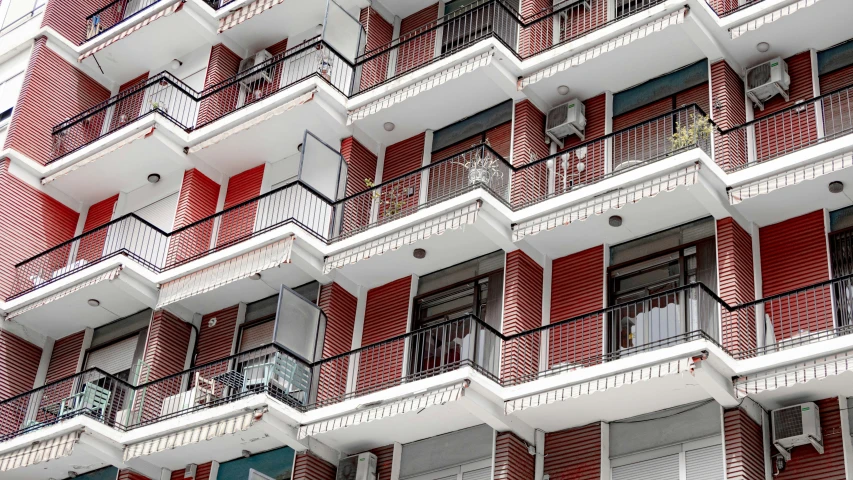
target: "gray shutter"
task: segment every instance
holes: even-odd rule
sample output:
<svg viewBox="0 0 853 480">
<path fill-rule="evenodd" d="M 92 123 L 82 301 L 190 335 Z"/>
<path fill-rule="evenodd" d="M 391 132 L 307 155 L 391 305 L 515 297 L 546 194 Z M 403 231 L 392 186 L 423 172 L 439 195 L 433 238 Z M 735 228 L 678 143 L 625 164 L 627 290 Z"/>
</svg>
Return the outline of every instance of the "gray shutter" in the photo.
<svg viewBox="0 0 853 480">
<path fill-rule="evenodd" d="M 131 369 L 139 338 L 139 334 L 133 336 L 110 345 L 90 352 L 87 357 L 85 369 L 94 368 L 98 368 L 110 374 L 114 374 Z"/>
<path fill-rule="evenodd" d="M 171 232 L 176 212 L 179 194 L 175 193 L 146 206 L 134 212 L 137 216 L 150 223 L 164 232 Z"/>
<path fill-rule="evenodd" d="M 722 445 L 716 445 L 685 452 L 685 459 L 687 476 L 687 480 L 722 480 L 724 477 Z"/>
<path fill-rule="evenodd" d="M 272 343 L 273 339 L 273 334 L 275 323 L 274 319 L 271 321 L 267 321 L 255 326 L 251 326 L 243 329 L 240 342 L 239 353 L 246 351 Z"/>
<path fill-rule="evenodd" d="M 491 466 L 463 473 L 462 480 L 489 480 L 491 473 Z"/>
<path fill-rule="evenodd" d="M 680 467 L 679 454 L 676 454 L 612 468 L 612 480 L 680 480 Z"/>
</svg>

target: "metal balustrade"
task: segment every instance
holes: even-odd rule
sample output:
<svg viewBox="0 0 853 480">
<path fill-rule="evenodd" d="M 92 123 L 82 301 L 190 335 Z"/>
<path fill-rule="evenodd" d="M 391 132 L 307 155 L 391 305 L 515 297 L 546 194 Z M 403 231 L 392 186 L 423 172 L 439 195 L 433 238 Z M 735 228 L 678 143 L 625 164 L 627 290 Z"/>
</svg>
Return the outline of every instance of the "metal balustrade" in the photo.
<svg viewBox="0 0 853 480">
<path fill-rule="evenodd" d="M 477 189 L 483 189 L 510 208 L 519 209 L 687 150 L 699 148 L 708 153 L 710 149 L 711 126 L 699 107 L 690 105 L 635 126 L 571 148 L 550 157 L 518 167 L 512 166 L 487 144 L 482 144 L 374 186 L 367 178 L 363 191 L 335 200 L 332 192 L 321 193 L 303 181 L 298 180 L 172 232 L 164 232 L 131 213 L 16 264 L 10 300 L 117 255 L 125 255 L 154 272 L 160 272 L 186 263 L 286 224 L 296 224 L 325 243 L 338 241 L 382 224 L 403 218 L 420 210 Z M 122 112 L 124 103 L 141 102 L 147 88 L 161 88 L 160 79 L 153 79 L 111 104 L 100 105 L 95 111 Z M 63 129 L 77 132 L 86 115 L 66 121 Z M 305 148 L 310 155 L 317 144 L 310 135 Z M 163 77 L 170 86 L 171 78 Z"/>
<path fill-rule="evenodd" d="M 17 264 L 11 299 L 52 283 L 114 256 L 123 255 L 156 273 L 167 270 L 256 236 L 285 224 L 296 224 L 322 238 L 330 237 L 335 214 L 333 208 L 323 196 L 304 183 L 295 181 L 263 195 L 168 233 L 161 230 L 133 214 L 125 215 Z"/>
<path fill-rule="evenodd" d="M 362 192 L 350 196 L 338 202 L 338 214 L 341 218 L 339 230 L 334 239 L 347 237 L 368 229 L 412 214 L 424 208 L 463 194 L 477 188 L 482 188 L 494 195 L 498 200 L 508 204 L 509 198 L 509 185 L 512 169 L 511 165 L 487 145 L 478 145 L 460 153 L 419 168 L 407 174 L 368 188 Z"/>
<path fill-rule="evenodd" d="M 709 289 L 699 282 L 645 297 L 634 301 L 612 306 L 505 338 L 501 382 L 507 386 L 613 361 L 640 353 L 659 349 L 703 338 L 718 344 L 720 340 L 720 321 L 719 304 L 723 302 Z"/>
<path fill-rule="evenodd" d="M 703 111 L 696 105 L 689 105 L 638 124 L 593 140 L 568 147 L 563 151 L 521 166 L 514 172 L 513 190 L 520 193 L 513 195 L 513 207 L 521 208 L 588 186 L 609 178 L 672 156 L 697 147 L 710 156 L 713 127 Z"/>
<path fill-rule="evenodd" d="M 55 126 L 52 131 L 53 145 L 49 164 L 54 162 L 141 118 L 156 112 L 188 133 L 311 77 L 318 76 L 342 92 L 348 92 L 351 87 L 353 68 L 328 45 L 317 37 L 289 49 L 254 67 L 198 92 L 167 71 L 162 72 Z"/>
<path fill-rule="evenodd" d="M 113 28 L 128 19 L 142 12 L 152 6 L 160 2 L 162 0 L 115 0 L 91 14 L 86 19 L 86 27 L 84 40 L 81 44 L 90 40 Z"/>
<path fill-rule="evenodd" d="M 499 385 L 510 386 L 628 358 L 638 354 L 698 340 L 710 341 L 732 357 L 742 359 L 777 352 L 853 333 L 853 274 L 731 307 L 704 284 L 693 283 L 512 335 L 504 335 L 472 314 L 466 314 L 335 356 L 308 363 L 278 344 L 269 344 L 151 381 L 137 372 L 127 382 L 94 368 L 0 402 L 0 441 L 82 414 L 122 432 L 226 404 L 261 392 L 298 410 L 308 411 L 470 366 Z"/>
<path fill-rule="evenodd" d="M 717 152 L 717 163 L 727 171 L 735 171 L 774 159 L 803 149 L 808 147 L 853 133 L 853 86 L 848 86 L 819 96 L 815 98 L 790 105 L 773 113 L 725 130 L 716 131 L 720 147 Z M 757 116 L 761 112 L 756 110 Z"/>
</svg>

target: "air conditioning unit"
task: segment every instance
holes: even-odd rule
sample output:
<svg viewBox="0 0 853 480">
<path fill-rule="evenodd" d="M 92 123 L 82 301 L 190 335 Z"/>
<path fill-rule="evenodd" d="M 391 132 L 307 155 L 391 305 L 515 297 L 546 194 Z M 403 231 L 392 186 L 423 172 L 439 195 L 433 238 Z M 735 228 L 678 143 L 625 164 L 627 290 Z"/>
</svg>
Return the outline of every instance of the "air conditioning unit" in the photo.
<svg viewBox="0 0 853 480">
<path fill-rule="evenodd" d="M 562 139 L 570 135 L 575 134 L 582 140 L 584 139 L 584 132 L 586 124 L 585 111 L 585 107 L 583 103 L 577 99 L 573 99 L 549 110 L 546 121 L 546 134 L 562 148 L 564 145 Z"/>
<path fill-rule="evenodd" d="M 788 90 L 790 85 L 790 78 L 787 65 L 780 57 L 776 58 L 748 69 L 746 73 L 747 87 L 747 95 L 762 111 L 764 108 L 764 103 L 777 94 L 782 95 L 785 100 L 789 100 Z"/>
<path fill-rule="evenodd" d="M 376 480 L 377 457 L 373 454 L 369 452 L 359 454 L 345 458 L 339 462 L 336 476 L 336 480 Z"/>
<path fill-rule="evenodd" d="M 265 69 L 261 69 L 241 79 L 240 83 L 248 89 L 253 90 L 257 87 L 257 82 L 262 81 L 271 82 L 273 75 L 273 66 Z M 267 50 L 262 50 L 242 60 L 239 67 L 239 72 L 241 73 L 252 69 L 271 59 L 272 55 Z"/>
<path fill-rule="evenodd" d="M 816 404 L 809 402 L 779 409 L 772 411 L 772 424 L 773 444 L 786 460 L 790 460 L 790 451 L 793 447 L 812 444 L 820 454 L 824 453 L 821 430 L 819 422 L 819 410 Z"/>
</svg>

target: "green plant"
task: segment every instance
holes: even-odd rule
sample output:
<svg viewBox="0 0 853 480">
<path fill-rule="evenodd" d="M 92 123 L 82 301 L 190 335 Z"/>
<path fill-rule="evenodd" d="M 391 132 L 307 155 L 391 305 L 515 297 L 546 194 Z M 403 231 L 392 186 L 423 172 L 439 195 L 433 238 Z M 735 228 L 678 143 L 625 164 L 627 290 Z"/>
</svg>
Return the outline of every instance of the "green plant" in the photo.
<svg viewBox="0 0 853 480">
<path fill-rule="evenodd" d="M 372 192 L 372 198 L 379 201 L 381 206 L 382 216 L 389 217 L 395 215 L 401 212 L 406 204 L 403 200 L 405 196 L 399 185 L 395 184 L 390 189 L 376 190 Z M 371 179 L 364 179 L 365 184 L 368 189 L 375 187 L 375 184 Z"/>
<path fill-rule="evenodd" d="M 701 115 L 692 113 L 688 122 L 682 123 L 677 123 L 675 133 L 673 133 L 670 139 L 671 146 L 673 150 L 677 150 L 696 145 L 701 141 L 709 139 L 713 131 L 713 127 L 709 118 L 705 115 Z"/>
<path fill-rule="evenodd" d="M 155 101 L 153 101 L 149 104 L 151 105 L 151 110 L 156 110 L 160 108 L 160 106 L 159 102 Z"/>
<path fill-rule="evenodd" d="M 469 179 L 471 184 L 479 182 L 488 184 L 494 178 L 499 179 L 503 177 L 503 173 L 500 169 L 500 162 L 492 156 L 490 152 L 484 148 L 480 148 L 473 152 L 473 157 L 463 161 L 454 160 L 449 163 L 461 166 L 468 171 Z M 489 146 L 488 140 L 483 144 Z"/>
</svg>

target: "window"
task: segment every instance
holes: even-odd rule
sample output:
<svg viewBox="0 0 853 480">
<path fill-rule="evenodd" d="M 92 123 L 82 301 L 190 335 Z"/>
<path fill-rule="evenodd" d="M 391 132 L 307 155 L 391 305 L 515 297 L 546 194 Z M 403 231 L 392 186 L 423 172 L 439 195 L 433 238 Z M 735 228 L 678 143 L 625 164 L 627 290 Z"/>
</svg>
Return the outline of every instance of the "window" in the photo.
<svg viewBox="0 0 853 480">
<path fill-rule="evenodd" d="M 632 353 L 639 348 L 649 348 L 660 342 L 690 332 L 712 328 L 704 323 L 715 317 L 710 302 L 699 302 L 697 290 L 670 292 L 679 287 L 693 283 L 702 283 L 712 291 L 716 290 L 716 250 L 713 219 L 706 219 L 628 242 L 611 248 L 611 259 L 621 263 L 610 268 L 610 305 L 624 305 L 611 313 L 611 352 Z"/>
<path fill-rule="evenodd" d="M 14 75 L 0 84 L 0 113 L 0 126 L 5 125 L 9 121 L 21 90 L 24 77 L 23 71 Z"/>
<path fill-rule="evenodd" d="M 700 440 L 683 443 L 659 449 L 618 458 L 611 459 L 611 480 L 719 480 L 724 478 L 724 459 L 720 437 L 716 436 Z"/>
</svg>

